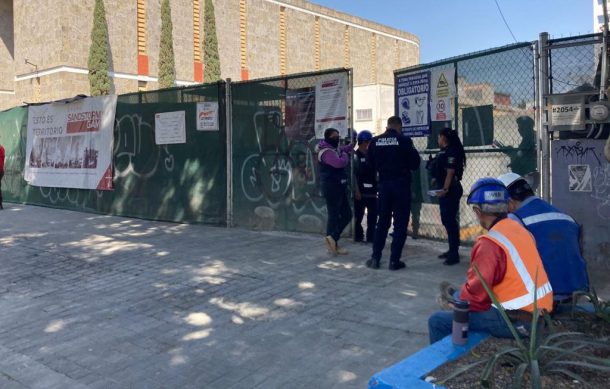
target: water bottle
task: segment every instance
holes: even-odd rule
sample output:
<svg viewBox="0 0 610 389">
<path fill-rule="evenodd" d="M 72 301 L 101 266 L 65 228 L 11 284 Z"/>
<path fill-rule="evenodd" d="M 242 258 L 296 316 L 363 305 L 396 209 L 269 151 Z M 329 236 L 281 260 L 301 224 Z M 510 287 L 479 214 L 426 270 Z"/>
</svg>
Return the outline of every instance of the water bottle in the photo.
<svg viewBox="0 0 610 389">
<path fill-rule="evenodd" d="M 466 345 L 468 338 L 469 310 L 469 302 L 465 301 L 457 300 L 454 304 L 453 316 L 452 331 L 452 341 L 454 345 Z"/>
</svg>

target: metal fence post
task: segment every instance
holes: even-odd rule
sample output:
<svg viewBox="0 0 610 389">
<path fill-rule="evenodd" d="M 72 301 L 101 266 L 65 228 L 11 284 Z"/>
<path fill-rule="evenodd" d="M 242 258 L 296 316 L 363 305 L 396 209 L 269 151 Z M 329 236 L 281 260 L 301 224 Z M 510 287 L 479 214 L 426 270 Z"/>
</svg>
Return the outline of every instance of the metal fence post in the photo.
<svg viewBox="0 0 610 389">
<path fill-rule="evenodd" d="M 540 49 L 539 42 L 534 42 L 532 46 L 534 66 L 534 104 L 535 102 L 534 113 L 535 127 L 537 131 L 536 152 L 536 160 L 537 164 L 538 180 L 540 183 L 542 175 L 542 170 L 541 145 L 542 140 L 540 131 L 542 120 L 541 110 L 542 108 L 541 104 L 540 81 Z M 536 190 L 538 195 L 542 194 L 539 186 Z"/>
<path fill-rule="evenodd" d="M 226 187 L 227 185 L 226 194 L 226 224 L 227 228 L 233 227 L 233 165 L 232 161 L 233 157 L 233 148 L 232 137 L 233 133 L 232 112 L 232 92 L 231 79 L 227 77 L 225 87 L 225 107 L 226 121 L 225 119 L 226 127 L 226 162 L 227 166 Z"/>
<path fill-rule="evenodd" d="M 545 200 L 550 201 L 551 197 L 551 183 L 550 134 L 547 125 L 547 97 L 549 93 L 549 67 L 548 42 L 549 34 L 546 32 L 540 33 L 538 46 L 540 51 L 539 64 L 539 104 L 540 108 L 538 128 L 539 138 L 541 142 L 541 195 Z"/>
</svg>

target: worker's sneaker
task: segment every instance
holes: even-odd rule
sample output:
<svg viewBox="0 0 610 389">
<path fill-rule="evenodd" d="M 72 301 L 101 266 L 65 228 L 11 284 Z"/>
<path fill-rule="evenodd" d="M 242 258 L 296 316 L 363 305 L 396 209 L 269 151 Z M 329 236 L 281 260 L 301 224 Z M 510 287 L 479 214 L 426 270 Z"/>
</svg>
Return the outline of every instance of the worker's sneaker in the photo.
<svg viewBox="0 0 610 389">
<path fill-rule="evenodd" d="M 370 258 L 372 259 L 367 260 L 365 264 L 367 268 L 378 269 L 380 268 L 380 262 L 381 261 Z"/>
<path fill-rule="evenodd" d="M 406 264 L 402 261 L 397 261 L 395 262 L 390 262 L 389 266 L 389 270 L 393 271 L 402 269 L 406 267 Z"/>
<path fill-rule="evenodd" d="M 338 247 L 337 245 L 336 251 L 338 255 L 346 255 L 350 253 L 344 248 Z"/>
<path fill-rule="evenodd" d="M 441 259 L 447 259 L 449 255 L 449 251 L 445 252 L 439 255 L 438 258 Z"/>
<path fill-rule="evenodd" d="M 331 254 L 336 255 L 338 254 L 337 249 L 337 244 L 333 237 L 329 235 L 325 237 L 325 239 L 326 245 L 328 250 Z"/>
</svg>

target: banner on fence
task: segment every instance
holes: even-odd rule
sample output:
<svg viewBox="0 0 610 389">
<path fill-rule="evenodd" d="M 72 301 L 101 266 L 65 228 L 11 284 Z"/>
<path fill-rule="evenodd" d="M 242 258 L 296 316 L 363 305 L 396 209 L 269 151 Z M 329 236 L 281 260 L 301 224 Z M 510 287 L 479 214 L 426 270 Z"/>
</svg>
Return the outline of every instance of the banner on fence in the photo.
<svg viewBox="0 0 610 389">
<path fill-rule="evenodd" d="M 24 179 L 31 185 L 49 187 L 112 190 L 112 158 L 113 134 L 117 95 L 86 98 L 68 103 L 53 103 L 29 107 L 28 118 L 26 156 Z"/>
<path fill-rule="evenodd" d="M 415 137 L 428 136 L 430 133 L 430 114 L 429 110 L 430 98 L 430 71 L 402 75 L 397 78 L 397 84 L 395 100 L 396 104 L 396 111 L 402 122 L 402 133 L 408 136 Z"/>
<path fill-rule="evenodd" d="M 348 134 L 347 128 L 348 124 L 347 106 L 348 88 L 348 76 L 345 72 L 338 74 L 333 74 L 322 78 L 316 82 L 315 95 L 315 129 L 317 139 L 323 139 L 325 129 L 330 128 L 334 128 L 338 130 L 341 137 L 346 137 Z"/>
<path fill-rule="evenodd" d="M 452 120 L 452 109 L 451 102 L 455 95 L 455 88 L 454 77 L 455 69 L 452 68 L 448 69 L 439 69 L 432 72 L 431 87 L 431 121 L 448 121 Z"/>
</svg>

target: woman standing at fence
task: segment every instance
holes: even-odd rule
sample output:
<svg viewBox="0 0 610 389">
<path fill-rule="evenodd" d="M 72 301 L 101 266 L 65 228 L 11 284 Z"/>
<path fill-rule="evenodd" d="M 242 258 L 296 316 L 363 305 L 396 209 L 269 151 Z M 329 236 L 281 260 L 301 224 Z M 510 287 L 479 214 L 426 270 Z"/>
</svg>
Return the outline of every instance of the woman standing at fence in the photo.
<svg viewBox="0 0 610 389">
<path fill-rule="evenodd" d="M 450 128 L 444 128 L 440 133 L 438 137 L 438 143 L 441 149 L 431 167 L 433 180 L 432 185 L 436 185 L 440 208 L 441 220 L 447 232 L 449 246 L 449 250 L 438 257 L 445 260 L 444 265 L 453 265 L 459 263 L 459 254 L 458 250 L 460 245 L 458 213 L 459 213 L 459 203 L 463 193 L 463 189 L 460 182 L 461 181 L 466 163 L 466 157 L 462 143 L 458 136 L 457 131 Z"/>
<path fill-rule="evenodd" d="M 320 141 L 316 149 L 318 157 L 322 193 L 326 201 L 327 209 L 327 227 L 325 241 L 329 252 L 334 255 L 340 254 L 344 255 L 348 253 L 345 249 L 339 247 L 338 244 L 341 234 L 345 227 L 351 222 L 352 214 L 347 193 L 347 187 L 348 175 L 346 167 L 348 166 L 351 152 L 353 152 L 353 146 L 351 143 L 343 146 L 339 146 L 340 136 L 338 130 L 331 128 L 327 128 L 324 133 L 324 139 Z"/>
</svg>

